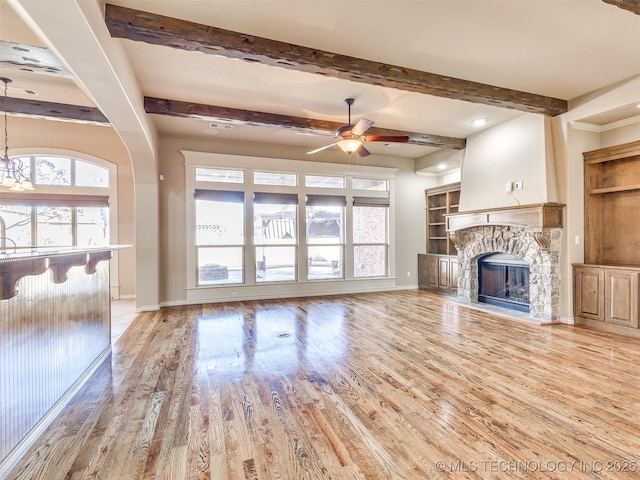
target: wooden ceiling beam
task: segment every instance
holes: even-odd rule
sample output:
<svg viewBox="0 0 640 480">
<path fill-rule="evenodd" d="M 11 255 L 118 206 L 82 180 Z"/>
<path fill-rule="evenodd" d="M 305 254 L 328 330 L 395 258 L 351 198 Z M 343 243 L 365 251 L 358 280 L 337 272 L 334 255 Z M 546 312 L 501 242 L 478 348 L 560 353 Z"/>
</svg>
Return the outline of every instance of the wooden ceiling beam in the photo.
<svg viewBox="0 0 640 480">
<path fill-rule="evenodd" d="M 110 123 L 106 117 L 97 108 L 93 107 L 81 106 L 34 100 L 9 97 L 0 97 L 0 112 L 34 117 L 44 117 L 51 120 L 62 120 L 104 125 L 109 125 Z"/>
<path fill-rule="evenodd" d="M 71 79 L 73 75 L 55 55 L 48 48 L 32 46 L 4 41 L 0 41 L 0 67 L 4 69 L 18 70 L 42 74 Z"/>
<path fill-rule="evenodd" d="M 640 0 L 602 0 L 606 3 L 614 5 L 634 13 L 637 15 L 640 15 Z"/>
<path fill-rule="evenodd" d="M 191 51 L 195 51 L 327 76 L 358 82 L 488 105 L 553 116 L 567 112 L 568 106 L 565 100 L 538 95 L 407 68 L 371 61 L 221 29 L 192 22 L 107 4 L 105 14 L 106 24 L 112 37 L 126 39 Z"/>
<path fill-rule="evenodd" d="M 221 121 L 252 126 L 285 128 L 305 133 L 324 135 L 328 133 L 334 133 L 345 124 L 330 121 L 284 115 L 238 109 L 150 97 L 144 97 L 144 105 L 146 113 L 211 121 Z M 466 143 L 465 139 L 371 127 L 367 131 L 367 135 L 392 135 L 409 136 L 409 144 L 459 150 L 465 148 Z"/>
</svg>

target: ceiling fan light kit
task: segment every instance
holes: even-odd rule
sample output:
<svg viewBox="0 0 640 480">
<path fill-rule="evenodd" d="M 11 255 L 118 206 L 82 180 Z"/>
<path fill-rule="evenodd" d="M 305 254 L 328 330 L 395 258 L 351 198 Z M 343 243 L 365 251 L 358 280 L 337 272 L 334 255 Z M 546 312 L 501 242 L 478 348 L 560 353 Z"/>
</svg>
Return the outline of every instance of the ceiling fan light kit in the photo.
<svg viewBox="0 0 640 480">
<path fill-rule="evenodd" d="M 408 136 L 365 136 L 364 133 L 376 122 L 362 117 L 354 126 L 351 122 L 351 107 L 355 101 L 352 97 L 344 100 L 348 107 L 348 123 L 338 129 L 335 136 L 341 140 L 307 152 L 307 154 L 313 154 L 332 147 L 336 145 L 343 151 L 349 155 L 355 153 L 361 157 L 367 156 L 371 154 L 364 146 L 364 142 L 406 143 L 410 140 Z"/>
<path fill-rule="evenodd" d="M 342 149 L 346 154 L 351 154 L 357 151 L 360 146 L 362 145 L 362 141 L 355 139 L 344 139 L 337 142 L 338 147 Z"/>
</svg>

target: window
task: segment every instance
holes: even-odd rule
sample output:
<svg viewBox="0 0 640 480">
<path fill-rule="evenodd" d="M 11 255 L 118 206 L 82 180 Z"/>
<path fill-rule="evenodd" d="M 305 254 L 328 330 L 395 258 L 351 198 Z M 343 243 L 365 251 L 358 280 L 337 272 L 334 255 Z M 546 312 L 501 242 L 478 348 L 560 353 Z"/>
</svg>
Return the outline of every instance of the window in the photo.
<svg viewBox="0 0 640 480">
<path fill-rule="evenodd" d="M 37 229 L 37 246 L 73 246 L 72 211 L 71 207 L 47 206 L 45 207 L 36 207 Z"/>
<path fill-rule="evenodd" d="M 75 160 L 75 185 L 85 187 L 109 187 L 109 174 L 108 169 L 86 162 Z"/>
<path fill-rule="evenodd" d="M 190 246 L 186 253 L 187 300 L 210 301 L 304 295 L 320 292 L 356 291 L 393 286 L 395 274 L 392 238 L 389 231 L 395 214 L 390 201 L 393 195 L 395 168 L 355 165 L 345 165 L 197 152 L 183 151 L 185 159 L 186 243 Z"/>
<path fill-rule="evenodd" d="M 0 216 L 4 220 L 6 229 L 5 233 L 6 239 L 10 239 L 6 247 L 32 246 L 32 242 L 31 237 L 32 207 L 5 203 L 0 205 Z"/>
<path fill-rule="evenodd" d="M 387 235 L 388 199 L 382 198 L 375 198 L 355 197 L 353 207 L 353 243 L 354 277 L 374 277 L 387 275 Z"/>
<path fill-rule="evenodd" d="M 11 193 L 0 197 L 0 215 L 4 220 L 6 228 L 7 246 L 19 248 L 30 247 L 91 246 L 109 245 L 109 197 L 100 195 L 44 194 L 30 192 L 19 194 Z"/>
<path fill-rule="evenodd" d="M 78 207 L 76 210 L 76 245 L 81 246 L 92 246 L 107 245 L 109 242 L 109 236 L 108 221 L 109 215 L 108 208 L 102 207 Z"/>
<path fill-rule="evenodd" d="M 327 188 L 344 189 L 344 177 L 325 176 L 315 175 L 305 175 L 305 186 L 313 188 Z"/>
<path fill-rule="evenodd" d="M 308 279 L 320 279 L 343 278 L 344 236 L 344 212 L 347 199 L 343 196 L 307 195 L 306 210 L 306 228 L 308 269 L 307 274 Z"/>
<path fill-rule="evenodd" d="M 297 175 L 290 173 L 265 172 L 256 171 L 254 174 L 254 184 L 259 185 L 293 186 L 297 186 Z"/>
<path fill-rule="evenodd" d="M 296 281 L 297 235 L 297 212 L 298 194 L 263 193 L 257 192 L 254 195 L 254 236 L 256 267 L 256 282 Z"/>
<path fill-rule="evenodd" d="M 356 178 L 352 178 L 352 188 L 355 190 L 383 191 L 387 191 L 387 180 L 376 179 Z"/>
<path fill-rule="evenodd" d="M 207 190 L 195 190 L 195 197 L 197 261 L 198 279 L 198 285 L 227 284 L 242 283 L 244 279 L 244 192 Z"/>
<path fill-rule="evenodd" d="M 233 170 L 209 168 L 195 168 L 195 177 L 196 181 L 205 182 L 230 183 L 235 183 L 240 184 L 244 183 L 244 172 L 241 170 Z"/>
<path fill-rule="evenodd" d="M 71 165 L 72 161 L 70 158 L 58 157 L 35 157 L 35 183 L 42 185 L 72 185 L 71 178 Z"/>
<path fill-rule="evenodd" d="M 77 159 L 59 156 L 33 156 L 31 157 L 23 157 L 19 159 L 28 167 L 28 171 L 36 171 L 33 180 L 36 185 L 59 186 L 96 187 L 109 188 L 109 169 L 89 162 Z"/>
</svg>

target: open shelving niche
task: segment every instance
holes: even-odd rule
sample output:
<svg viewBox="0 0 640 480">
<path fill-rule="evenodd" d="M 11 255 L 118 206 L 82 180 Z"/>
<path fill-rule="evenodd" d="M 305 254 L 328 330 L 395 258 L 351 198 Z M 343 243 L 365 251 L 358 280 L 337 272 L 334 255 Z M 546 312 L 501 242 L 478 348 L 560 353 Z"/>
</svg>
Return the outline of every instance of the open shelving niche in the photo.
<svg viewBox="0 0 640 480">
<path fill-rule="evenodd" d="M 459 200 L 460 196 L 459 183 L 433 189 L 426 190 L 427 228 L 427 253 L 445 255 L 456 255 L 456 249 L 446 233 L 445 214 L 458 213 Z"/>
</svg>

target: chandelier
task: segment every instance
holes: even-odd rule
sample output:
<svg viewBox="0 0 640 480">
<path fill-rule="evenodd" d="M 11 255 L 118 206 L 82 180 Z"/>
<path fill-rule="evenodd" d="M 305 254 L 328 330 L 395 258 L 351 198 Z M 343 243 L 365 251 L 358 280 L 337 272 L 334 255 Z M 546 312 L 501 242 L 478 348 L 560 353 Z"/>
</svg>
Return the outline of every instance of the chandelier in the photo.
<svg viewBox="0 0 640 480">
<path fill-rule="evenodd" d="M 4 108 L 4 139 L 5 143 L 4 150 L 4 155 L 0 161 L 0 187 L 8 188 L 11 191 L 19 191 L 34 190 L 33 184 L 27 175 L 28 167 L 23 161 L 17 158 L 11 159 L 8 154 L 9 149 L 8 145 L 7 108 Z M 0 77 L 0 81 L 4 82 L 4 97 L 7 99 L 8 85 L 12 80 L 4 77 Z"/>
</svg>

